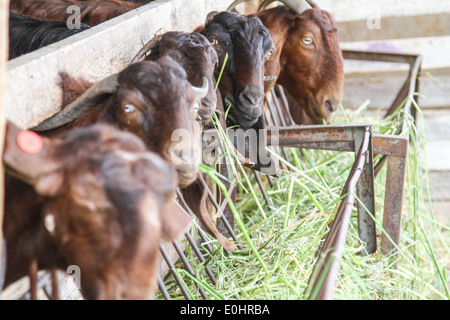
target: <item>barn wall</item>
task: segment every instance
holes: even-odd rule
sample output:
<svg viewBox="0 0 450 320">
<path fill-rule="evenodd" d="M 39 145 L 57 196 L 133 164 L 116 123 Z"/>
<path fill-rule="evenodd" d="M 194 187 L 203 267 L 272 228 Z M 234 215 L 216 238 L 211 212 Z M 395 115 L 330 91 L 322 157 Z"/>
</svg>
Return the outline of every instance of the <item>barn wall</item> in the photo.
<svg viewBox="0 0 450 320">
<path fill-rule="evenodd" d="M 207 13 L 215 10 L 220 11 L 225 10 L 232 1 L 228 0 L 159 0 L 139 8 L 66 39 L 26 55 L 19 57 L 8 62 L 8 70 L 9 88 L 6 95 L 6 117 L 22 128 L 31 128 L 57 112 L 60 107 L 62 96 L 61 90 L 58 86 L 59 72 L 64 71 L 76 77 L 82 77 L 91 81 L 97 81 L 124 68 L 141 46 L 155 35 L 168 31 L 178 30 L 183 31 L 192 31 L 204 22 Z"/>
</svg>

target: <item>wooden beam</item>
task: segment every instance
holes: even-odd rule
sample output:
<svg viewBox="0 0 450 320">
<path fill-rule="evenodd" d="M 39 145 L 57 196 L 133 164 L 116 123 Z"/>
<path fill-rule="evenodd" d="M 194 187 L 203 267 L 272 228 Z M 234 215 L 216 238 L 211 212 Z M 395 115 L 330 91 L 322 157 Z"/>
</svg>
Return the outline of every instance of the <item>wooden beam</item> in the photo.
<svg viewBox="0 0 450 320">
<path fill-rule="evenodd" d="M 208 12 L 216 10 L 220 11 L 225 10 L 233 0 L 192 0 L 188 1 L 180 0 L 157 0 L 59 42 L 26 55 L 19 57 L 8 62 L 8 69 L 9 89 L 6 95 L 6 117 L 22 128 L 28 128 L 36 125 L 58 111 L 62 100 L 62 92 L 58 84 L 59 78 L 58 73 L 64 71 L 76 77 L 82 77 L 90 81 L 97 81 L 124 68 L 141 46 L 155 35 L 168 31 L 178 30 L 190 32 L 203 23 Z"/>
<path fill-rule="evenodd" d="M 9 26 L 8 28 L 9 10 L 9 0 L 0 0 L 0 149 L 3 156 L 5 128 L 5 108 L 4 99 L 7 86 L 7 75 L 6 69 L 8 53 L 8 34 Z M 0 277 L 2 274 L 2 260 L 3 226 L 4 202 L 4 173 L 3 160 L 0 164 Z"/>
</svg>

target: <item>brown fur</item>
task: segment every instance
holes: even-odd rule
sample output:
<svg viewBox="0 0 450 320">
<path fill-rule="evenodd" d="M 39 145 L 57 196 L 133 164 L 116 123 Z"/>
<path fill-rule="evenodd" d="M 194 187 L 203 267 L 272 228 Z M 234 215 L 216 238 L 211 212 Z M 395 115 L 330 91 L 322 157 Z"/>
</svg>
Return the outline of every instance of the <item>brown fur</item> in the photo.
<svg viewBox="0 0 450 320">
<path fill-rule="evenodd" d="M 191 144 L 185 147 L 183 157 L 177 165 L 180 176 L 180 186 L 184 187 L 196 179 L 201 154 L 200 149 L 199 128 L 193 106 L 196 99 L 191 86 L 186 78 L 186 74 L 179 64 L 169 57 L 163 57 L 155 61 L 144 61 L 130 65 L 119 74 L 117 90 L 89 111 L 66 125 L 41 133 L 48 136 L 74 128 L 87 126 L 98 122 L 111 124 L 123 130 L 129 131 L 139 136 L 151 150 L 161 155 L 165 160 L 170 161 L 174 160 L 172 150 L 179 142 L 171 138 L 175 130 L 184 130 L 192 139 Z M 85 81 L 72 78 L 66 74 L 61 74 L 61 85 L 63 89 L 63 100 L 65 104 L 71 102 L 92 85 Z M 133 104 L 137 109 L 131 113 L 123 112 L 126 104 Z"/>
<path fill-rule="evenodd" d="M 322 117 L 329 124 L 333 113 L 341 102 L 344 82 L 343 59 L 338 39 L 337 26 L 332 16 L 326 11 L 319 9 L 310 9 L 305 11 L 300 15 L 296 14 L 285 6 L 280 6 L 262 11 L 256 14 L 268 29 L 274 41 L 276 49 L 272 59 L 266 62 L 266 75 L 274 75 L 278 76 L 277 82 L 285 88 L 293 101 L 290 105 L 290 111 L 296 123 L 301 124 L 315 123 L 322 124 Z M 306 46 L 301 43 L 303 37 L 312 37 L 314 42 L 313 46 Z M 265 91 L 268 92 L 275 82 L 265 84 Z"/>
<path fill-rule="evenodd" d="M 167 233 L 172 237 L 174 232 L 166 232 L 172 211 L 167 209 L 177 185 L 175 170 L 155 154 L 148 152 L 141 140 L 129 133 L 119 131 L 110 126 L 98 125 L 93 127 L 72 130 L 51 140 L 45 139 L 45 149 L 39 155 L 29 155 L 19 151 L 13 139 L 9 139 L 5 148 L 7 171 L 32 176 L 27 184 L 7 173 L 5 188 L 6 192 L 4 230 L 7 246 L 6 286 L 26 275 L 33 264 L 37 260 L 37 269 L 60 269 L 64 271 L 72 264 L 80 267 L 82 292 L 86 299 L 148 299 L 156 288 L 156 278 L 158 267 L 159 241 Z M 12 160 L 17 158 L 41 162 L 40 166 L 33 165 L 33 170 Z M 54 217 L 54 230 L 48 228 L 44 220 L 50 216 Z M 15 137 L 18 131 L 8 126 L 8 136 Z M 48 161 L 56 164 L 52 171 L 47 168 Z"/>
<path fill-rule="evenodd" d="M 219 62 L 215 72 L 216 80 L 219 76 L 227 53 L 228 59 L 218 85 L 224 106 L 228 104 L 225 100 L 231 101 L 232 105 L 229 112 L 230 118 L 233 118 L 232 122 L 243 128 L 253 127 L 262 117 L 262 104 L 264 97 L 263 72 L 263 65 L 268 53 L 273 47 L 273 42 L 267 29 L 257 17 L 246 17 L 232 12 L 221 12 L 214 15 L 209 15 L 205 25 L 196 29 L 211 41 L 217 53 Z"/>
<path fill-rule="evenodd" d="M 214 76 L 214 70 L 218 63 L 217 53 L 207 39 L 202 35 L 196 32 L 189 33 L 175 31 L 164 33 L 159 41 L 155 45 L 151 52 L 144 60 L 154 61 L 164 56 L 170 56 L 181 65 L 186 72 L 188 81 L 194 86 L 201 87 L 203 82 L 203 77 L 207 78 L 209 87 L 208 94 L 201 100 L 202 104 L 199 109 L 198 113 L 202 119 L 204 124 L 210 124 L 212 114 L 216 111 L 217 99 L 215 88 L 216 82 Z"/>
<path fill-rule="evenodd" d="M 61 21 L 67 21 L 69 17 L 74 13 L 70 12 L 67 12 L 67 8 L 72 5 L 77 5 L 80 9 L 80 21 L 88 25 L 93 26 L 118 16 L 124 13 L 137 8 L 142 5 L 125 1 L 113 0 L 75 1 L 77 0 L 11 0 L 10 5 L 11 9 L 21 14 L 32 18 Z"/>
</svg>

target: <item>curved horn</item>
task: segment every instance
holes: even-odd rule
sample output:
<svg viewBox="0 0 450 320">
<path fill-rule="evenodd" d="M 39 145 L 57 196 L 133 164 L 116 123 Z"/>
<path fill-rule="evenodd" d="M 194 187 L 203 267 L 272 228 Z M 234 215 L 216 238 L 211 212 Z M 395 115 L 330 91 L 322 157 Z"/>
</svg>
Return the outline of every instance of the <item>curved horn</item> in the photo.
<svg viewBox="0 0 450 320">
<path fill-rule="evenodd" d="M 118 74 L 114 74 L 96 83 L 82 94 L 82 95 L 72 102 L 59 112 L 44 121 L 36 127 L 31 128 L 31 130 L 38 131 L 45 131 L 59 127 L 72 121 L 85 113 L 100 102 L 107 95 L 114 93 L 117 89 L 118 81 L 117 83 Z"/>
<path fill-rule="evenodd" d="M 210 21 L 211 20 L 215 17 L 214 16 L 220 13 L 219 11 L 212 11 L 208 13 L 204 23 L 205 25 L 206 26 Z"/>
<path fill-rule="evenodd" d="M 236 0 L 225 10 L 227 11 L 231 11 L 235 10 L 235 7 L 240 4 L 251 0 Z"/>
<path fill-rule="evenodd" d="M 202 87 L 198 87 L 192 86 L 193 92 L 194 90 L 195 95 L 199 100 L 205 97 L 207 94 L 209 90 L 209 86 L 208 81 L 206 77 L 203 77 L 203 80 Z"/>
<path fill-rule="evenodd" d="M 311 7 L 314 8 L 318 8 L 318 9 L 320 8 L 316 1 L 310 0 L 306 0 Z"/>
<path fill-rule="evenodd" d="M 311 9 L 312 7 L 309 3 L 303 0 L 298 1 L 294 0 L 277 0 L 285 5 L 295 12 L 299 14 L 308 9 Z M 264 0 L 260 5 L 258 9 L 258 11 L 264 10 L 267 6 L 273 2 L 277 1 L 275 0 Z"/>
<path fill-rule="evenodd" d="M 160 41 L 163 35 L 158 35 L 154 37 L 143 46 L 133 58 L 130 63 L 131 64 L 132 64 L 139 61 L 145 57 L 147 53 L 151 52 L 152 50 L 156 45 L 156 43 Z"/>
</svg>

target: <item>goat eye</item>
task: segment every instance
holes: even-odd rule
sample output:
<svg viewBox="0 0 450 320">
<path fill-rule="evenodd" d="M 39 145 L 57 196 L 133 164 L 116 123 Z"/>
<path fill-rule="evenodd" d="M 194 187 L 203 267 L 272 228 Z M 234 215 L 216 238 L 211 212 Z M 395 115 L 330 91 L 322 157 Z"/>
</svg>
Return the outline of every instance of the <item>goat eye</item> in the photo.
<svg viewBox="0 0 450 320">
<path fill-rule="evenodd" d="M 215 46 L 216 44 L 217 46 L 218 42 L 216 39 L 211 39 L 210 41 L 211 45 Z"/>
<path fill-rule="evenodd" d="M 196 101 L 193 105 L 193 110 L 197 113 L 199 109 L 199 103 L 197 102 Z"/>
<path fill-rule="evenodd" d="M 273 55 L 274 51 L 274 49 L 273 48 L 269 50 L 266 55 L 269 57 Z"/>
<path fill-rule="evenodd" d="M 136 107 L 134 105 L 128 104 L 123 107 L 124 112 L 129 113 L 133 112 L 134 110 L 135 112 Z"/>
<path fill-rule="evenodd" d="M 302 42 L 306 45 L 311 45 L 313 43 L 313 39 L 310 37 L 304 37 L 306 38 L 302 38 Z"/>
</svg>

